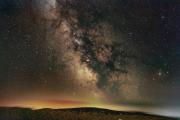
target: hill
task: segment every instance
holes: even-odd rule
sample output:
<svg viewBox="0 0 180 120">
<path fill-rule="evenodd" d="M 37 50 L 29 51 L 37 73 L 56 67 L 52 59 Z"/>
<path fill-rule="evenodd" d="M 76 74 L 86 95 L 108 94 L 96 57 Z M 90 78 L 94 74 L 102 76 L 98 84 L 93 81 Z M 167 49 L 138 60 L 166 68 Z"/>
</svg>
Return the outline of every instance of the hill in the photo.
<svg viewBox="0 0 180 120">
<path fill-rule="evenodd" d="M 134 112 L 126 112 L 114 111 L 106 109 L 92 108 L 81 108 L 63 109 L 44 109 L 34 110 L 27 108 L 7 108 L 4 107 L 0 108 L 0 120 L 177 120 L 173 118 L 161 117 L 162 116 L 149 115 L 144 113 Z"/>
</svg>

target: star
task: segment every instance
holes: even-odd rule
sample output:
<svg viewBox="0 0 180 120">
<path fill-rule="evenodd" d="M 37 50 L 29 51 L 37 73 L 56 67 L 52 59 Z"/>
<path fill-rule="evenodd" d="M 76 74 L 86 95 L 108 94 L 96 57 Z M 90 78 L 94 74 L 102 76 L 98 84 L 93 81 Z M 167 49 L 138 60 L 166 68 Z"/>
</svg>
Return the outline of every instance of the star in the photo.
<svg viewBox="0 0 180 120">
<path fill-rule="evenodd" d="M 158 76 L 162 76 L 163 74 L 160 70 L 158 73 Z"/>
</svg>

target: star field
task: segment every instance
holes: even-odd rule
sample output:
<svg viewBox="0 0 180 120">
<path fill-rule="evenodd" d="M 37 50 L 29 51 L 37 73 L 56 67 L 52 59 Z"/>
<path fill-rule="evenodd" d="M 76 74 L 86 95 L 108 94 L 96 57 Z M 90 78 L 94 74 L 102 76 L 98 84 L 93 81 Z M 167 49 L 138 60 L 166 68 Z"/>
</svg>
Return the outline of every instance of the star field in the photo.
<svg viewBox="0 0 180 120">
<path fill-rule="evenodd" d="M 180 100 L 179 85 L 180 85 L 179 78 L 179 37 L 179 15 L 179 1 L 177 0 L 89 0 L 44 0 L 40 1 L 36 0 L 28 1 L 24 0 L 1 0 L 0 3 L 0 99 L 0 105 L 12 106 L 23 105 L 27 102 L 31 105 L 33 103 L 47 103 L 47 101 L 59 101 L 59 107 L 64 106 L 61 104 L 74 103 L 78 103 L 81 105 L 115 105 L 117 108 L 122 105 L 126 105 L 132 107 L 155 107 L 163 106 L 167 107 L 180 106 L 178 102 Z"/>
</svg>

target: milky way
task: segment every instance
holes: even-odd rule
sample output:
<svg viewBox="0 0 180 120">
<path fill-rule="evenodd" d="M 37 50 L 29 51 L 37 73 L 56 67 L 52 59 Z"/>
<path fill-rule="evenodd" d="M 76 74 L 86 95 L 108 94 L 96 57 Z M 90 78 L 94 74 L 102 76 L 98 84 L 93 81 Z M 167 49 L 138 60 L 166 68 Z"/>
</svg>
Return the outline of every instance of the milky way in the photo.
<svg viewBox="0 0 180 120">
<path fill-rule="evenodd" d="M 72 103 L 114 105 L 118 106 L 125 105 L 139 107 L 157 107 L 161 106 L 165 107 L 180 106 L 178 102 L 180 99 L 178 76 L 179 69 L 178 64 L 179 38 L 178 34 L 179 28 L 178 18 L 179 14 L 179 0 L 174 0 L 170 1 L 166 0 L 100 0 L 44 0 L 40 1 L 36 0 L 29 1 L 15 0 L 14 1 L 2 0 L 0 3 L 0 60 L 0 95 L 0 105 L 17 105 L 26 101 L 57 101 L 72 100 Z"/>
</svg>

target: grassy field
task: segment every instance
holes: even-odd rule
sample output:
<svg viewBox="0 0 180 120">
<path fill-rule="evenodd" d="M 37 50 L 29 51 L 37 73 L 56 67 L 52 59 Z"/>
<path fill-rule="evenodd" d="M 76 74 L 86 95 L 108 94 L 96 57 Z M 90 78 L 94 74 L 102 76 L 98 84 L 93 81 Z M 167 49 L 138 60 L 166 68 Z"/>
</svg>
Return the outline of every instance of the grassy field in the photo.
<svg viewBox="0 0 180 120">
<path fill-rule="evenodd" d="M 46 109 L 34 110 L 23 108 L 0 108 L 0 120 L 175 120 L 177 119 L 163 117 L 145 114 L 143 113 L 135 113 L 121 112 L 113 111 L 105 109 L 89 108 L 83 108 L 65 109 Z"/>
</svg>

